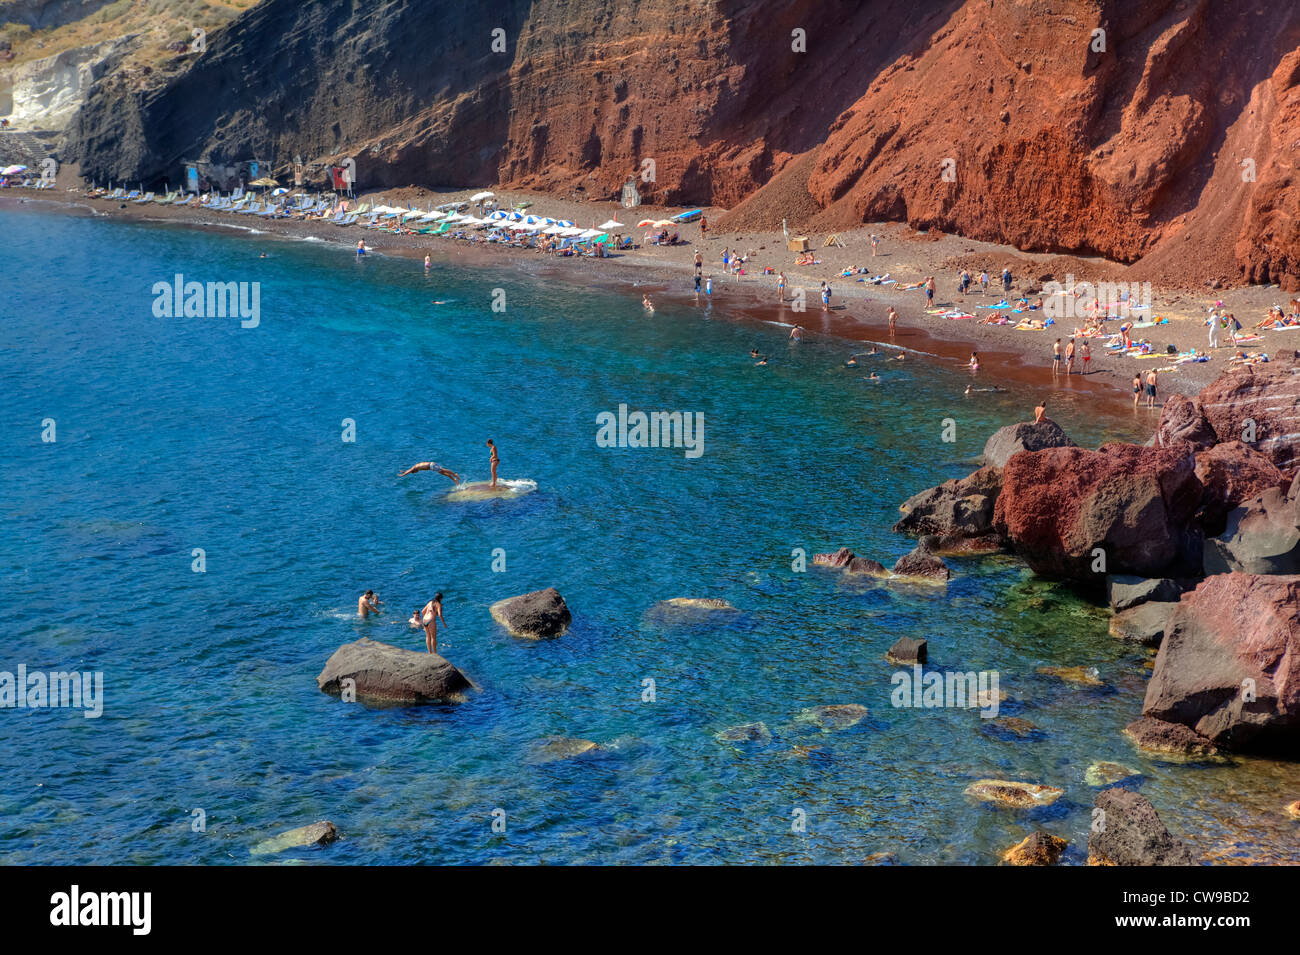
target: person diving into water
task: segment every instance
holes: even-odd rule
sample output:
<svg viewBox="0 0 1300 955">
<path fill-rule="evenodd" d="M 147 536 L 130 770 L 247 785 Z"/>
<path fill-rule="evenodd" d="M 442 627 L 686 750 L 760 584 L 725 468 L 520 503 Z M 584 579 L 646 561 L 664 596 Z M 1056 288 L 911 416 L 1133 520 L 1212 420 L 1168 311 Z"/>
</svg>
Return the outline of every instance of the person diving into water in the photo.
<svg viewBox="0 0 1300 955">
<path fill-rule="evenodd" d="M 424 471 L 435 471 L 451 480 L 454 485 L 460 483 L 460 479 L 459 475 L 449 469 L 443 467 L 435 462 L 421 462 L 399 473 L 398 478 L 415 472 Z"/>
</svg>

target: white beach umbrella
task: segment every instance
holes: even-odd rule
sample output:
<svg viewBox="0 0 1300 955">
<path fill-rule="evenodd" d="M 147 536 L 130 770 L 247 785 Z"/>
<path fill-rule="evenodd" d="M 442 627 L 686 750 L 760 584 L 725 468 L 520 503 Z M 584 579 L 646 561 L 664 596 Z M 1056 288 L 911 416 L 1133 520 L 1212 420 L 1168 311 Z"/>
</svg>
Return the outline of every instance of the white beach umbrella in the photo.
<svg viewBox="0 0 1300 955">
<path fill-rule="evenodd" d="M 563 229 L 561 234 L 567 237 L 574 237 L 582 235 L 585 230 L 571 226 Z"/>
<path fill-rule="evenodd" d="M 584 238 L 594 238 L 603 234 L 604 234 L 602 230 L 592 228 L 581 232 L 580 235 Z"/>
<path fill-rule="evenodd" d="M 601 224 L 598 228 L 604 231 L 608 231 L 619 228 L 624 228 L 623 224 L 611 219 Z"/>
<path fill-rule="evenodd" d="M 571 221 L 563 220 L 558 220 L 555 224 L 564 228 L 571 228 L 575 225 Z"/>
<path fill-rule="evenodd" d="M 552 235 L 559 235 L 564 233 L 565 229 L 558 225 L 553 225 L 543 230 L 543 234 Z"/>
<path fill-rule="evenodd" d="M 444 218 L 444 213 L 435 210 L 421 216 L 421 221 L 435 221 Z"/>
<path fill-rule="evenodd" d="M 493 198 L 495 194 L 490 191 L 484 191 L 474 194 L 470 199 L 471 202 L 477 202 L 489 198 Z"/>
</svg>

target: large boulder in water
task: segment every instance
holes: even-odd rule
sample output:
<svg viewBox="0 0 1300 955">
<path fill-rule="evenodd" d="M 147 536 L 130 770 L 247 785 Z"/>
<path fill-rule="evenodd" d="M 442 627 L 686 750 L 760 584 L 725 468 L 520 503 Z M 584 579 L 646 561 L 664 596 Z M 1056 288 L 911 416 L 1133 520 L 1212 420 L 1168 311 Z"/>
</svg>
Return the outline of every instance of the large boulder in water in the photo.
<svg viewBox="0 0 1300 955">
<path fill-rule="evenodd" d="M 1037 451 L 1049 448 L 1074 447 L 1074 443 L 1057 423 L 1049 418 L 1038 422 L 1023 422 L 1001 428 L 987 440 L 983 454 L 983 464 L 996 468 L 1003 468 L 1012 456 L 1023 451 Z"/>
<path fill-rule="evenodd" d="M 833 552 L 814 554 L 813 559 L 813 565 L 839 569 L 846 568 L 855 557 L 854 552 L 848 548 L 842 547 Z"/>
<path fill-rule="evenodd" d="M 919 545 L 910 552 L 899 559 L 893 569 L 894 576 L 932 583 L 944 583 L 951 577 L 950 570 L 941 558 L 935 555 L 922 545 Z"/>
<path fill-rule="evenodd" d="M 1001 474 L 998 467 L 985 466 L 963 479 L 950 480 L 910 497 L 899 507 L 904 516 L 893 526 L 896 532 L 918 535 L 934 534 L 943 538 L 958 537 L 977 537 L 991 533 L 995 503 L 1001 487 Z"/>
<path fill-rule="evenodd" d="M 514 636 L 532 639 L 545 639 L 561 635 L 572 621 L 572 616 L 563 598 L 554 587 L 496 601 L 489 608 L 493 618 Z"/>
<path fill-rule="evenodd" d="M 1093 823 L 1090 828 L 1088 864 L 1112 866 L 1184 866 L 1197 864 L 1186 846 L 1170 834 L 1152 804 L 1139 793 L 1123 788 L 1113 787 L 1101 790 L 1094 802 Z"/>
<path fill-rule="evenodd" d="M 1073 447 L 1016 454 L 1003 469 L 1003 486 L 995 508 L 994 526 L 1035 572 L 1051 576 L 1101 582 L 1100 573 L 1124 573 L 1152 577 L 1171 576 L 1171 572 L 1200 570 L 1199 537 L 1189 529 L 1200 501 L 1202 488 L 1194 472 L 1195 459 L 1186 445 L 1178 449 L 1145 448 L 1133 445 L 1109 444 L 1096 451 Z"/>
<path fill-rule="evenodd" d="M 1185 588 L 1178 580 L 1171 578 L 1148 578 L 1131 575 L 1116 575 L 1108 575 L 1106 583 L 1108 600 L 1111 610 L 1118 613 L 1148 602 L 1177 602 Z"/>
<path fill-rule="evenodd" d="M 1151 717 L 1144 716 L 1127 725 L 1123 732 L 1146 757 L 1167 761 L 1178 762 L 1198 761 L 1218 758 L 1218 749 L 1212 742 L 1183 724 L 1171 723 Z"/>
<path fill-rule="evenodd" d="M 1153 648 L 1161 644 L 1170 619 L 1177 604 L 1169 602 L 1152 601 L 1138 604 L 1118 613 L 1111 618 L 1109 632 L 1114 636 L 1127 642 L 1134 643 Z"/>
<path fill-rule="evenodd" d="M 1228 441 L 1195 453 L 1195 472 L 1203 487 L 1200 524 L 1209 536 L 1224 532 L 1227 514 L 1249 500 L 1271 490 L 1286 491 L 1290 482 L 1265 454 L 1239 441 Z"/>
<path fill-rule="evenodd" d="M 340 696 L 347 687 L 344 681 L 352 680 L 357 699 L 381 703 L 424 703 L 452 700 L 472 688 L 472 683 L 464 674 L 439 654 L 412 651 L 364 638 L 339 647 L 329 659 L 316 680 L 321 691 Z"/>
<path fill-rule="evenodd" d="M 1168 623 L 1146 694 L 1142 715 L 1189 727 L 1222 749 L 1300 753 L 1300 576 L 1227 574 L 1210 577 L 1182 598 Z"/>
<path fill-rule="evenodd" d="M 1223 533 L 1205 541 L 1203 563 L 1205 574 L 1214 575 L 1236 572 L 1255 574 L 1300 574 L 1300 497 L 1288 497 L 1277 488 L 1271 488 L 1227 515 Z"/>
</svg>

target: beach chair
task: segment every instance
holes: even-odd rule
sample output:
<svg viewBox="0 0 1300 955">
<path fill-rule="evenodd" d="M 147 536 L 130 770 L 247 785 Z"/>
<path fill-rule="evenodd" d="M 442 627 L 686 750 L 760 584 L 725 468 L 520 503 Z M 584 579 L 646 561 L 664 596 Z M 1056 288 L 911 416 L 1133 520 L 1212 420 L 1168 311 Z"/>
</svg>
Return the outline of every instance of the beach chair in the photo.
<svg viewBox="0 0 1300 955">
<path fill-rule="evenodd" d="M 145 204 L 151 202 L 155 197 L 155 193 L 151 191 L 147 193 L 143 196 L 135 200 L 135 204 Z"/>
</svg>

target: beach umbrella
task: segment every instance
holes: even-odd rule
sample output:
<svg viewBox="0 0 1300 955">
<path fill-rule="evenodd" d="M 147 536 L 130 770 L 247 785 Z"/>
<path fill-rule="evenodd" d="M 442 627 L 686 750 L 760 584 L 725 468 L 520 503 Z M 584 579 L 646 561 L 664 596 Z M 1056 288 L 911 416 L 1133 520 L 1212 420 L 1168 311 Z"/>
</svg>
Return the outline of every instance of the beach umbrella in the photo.
<svg viewBox="0 0 1300 955">
<path fill-rule="evenodd" d="M 555 224 L 563 228 L 571 228 L 575 225 L 571 222 L 566 220 L 558 220 Z"/>
<path fill-rule="evenodd" d="M 594 238 L 604 234 L 601 230 L 593 228 L 581 232 L 580 234 L 582 238 Z"/>
<path fill-rule="evenodd" d="M 483 191 L 473 195 L 470 199 L 471 202 L 477 202 L 485 199 L 492 198 L 496 195 L 490 191 Z"/>
<path fill-rule="evenodd" d="M 279 188 L 273 189 L 271 195 L 274 196 L 278 196 L 283 195 L 289 192 L 288 188 L 281 187 Z"/>
<path fill-rule="evenodd" d="M 611 219 L 597 227 L 604 231 L 609 231 L 618 228 L 624 228 L 623 224 Z"/>
<path fill-rule="evenodd" d="M 637 228 L 641 228 L 654 226 L 656 224 L 655 220 L 649 219 L 643 219 L 637 223 Z"/>
<path fill-rule="evenodd" d="M 657 220 L 651 224 L 657 228 L 669 228 L 677 224 L 669 220 L 665 219 L 663 220 Z"/>
<path fill-rule="evenodd" d="M 8 166 L 1 170 L 0 171 L 0 175 L 14 175 L 25 171 L 28 167 L 24 165 L 17 164 Z"/>
<path fill-rule="evenodd" d="M 561 234 L 567 237 L 575 237 L 581 235 L 585 231 L 579 228 L 570 226 L 565 228 Z"/>
<path fill-rule="evenodd" d="M 553 225 L 543 230 L 543 234 L 552 235 L 559 235 L 565 232 L 565 228 L 558 225 Z"/>
<path fill-rule="evenodd" d="M 445 213 L 435 210 L 422 216 L 420 221 L 433 221 L 444 218 Z"/>
</svg>

